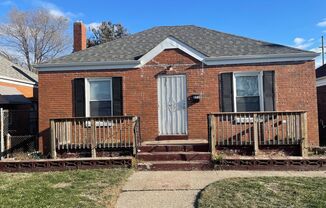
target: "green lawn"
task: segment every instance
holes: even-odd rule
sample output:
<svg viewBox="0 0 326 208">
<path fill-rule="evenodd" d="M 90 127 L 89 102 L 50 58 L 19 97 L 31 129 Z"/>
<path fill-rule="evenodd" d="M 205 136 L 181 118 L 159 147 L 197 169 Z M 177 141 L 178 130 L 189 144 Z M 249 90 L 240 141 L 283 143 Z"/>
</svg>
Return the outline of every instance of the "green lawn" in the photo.
<svg viewBox="0 0 326 208">
<path fill-rule="evenodd" d="M 116 201 L 118 195 L 123 184 L 132 171 L 129 169 L 99 169 L 97 170 L 78 170 L 59 172 L 37 173 L 0 173 L 0 207 L 72 207 L 113 207 Z"/>
<path fill-rule="evenodd" d="M 209 207 L 261 207 L 265 208 L 276 207 L 318 207 L 322 208 L 326 207 L 326 178 L 290 177 L 261 177 L 259 178 L 239 178 L 222 180 L 211 184 L 202 191 L 198 200 L 198 207 L 204 208 Z"/>
</svg>

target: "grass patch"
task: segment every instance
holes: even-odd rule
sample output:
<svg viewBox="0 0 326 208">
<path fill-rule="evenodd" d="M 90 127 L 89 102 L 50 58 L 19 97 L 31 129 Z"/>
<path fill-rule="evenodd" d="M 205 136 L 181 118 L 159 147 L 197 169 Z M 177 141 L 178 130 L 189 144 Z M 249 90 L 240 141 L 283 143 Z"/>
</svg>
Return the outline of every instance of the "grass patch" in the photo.
<svg viewBox="0 0 326 208">
<path fill-rule="evenodd" d="M 89 207 L 95 208 L 98 207 L 114 207 L 117 198 L 120 191 L 121 187 L 129 175 L 131 174 L 132 170 L 128 169 L 100 169 L 96 170 L 75 170 L 60 172 L 34 173 L 0 173 L 0 207 L 22 207 L 26 208 L 33 207 Z"/>
<path fill-rule="evenodd" d="M 198 207 L 204 208 L 213 207 L 240 207 L 262 207 L 266 208 L 275 207 L 326 207 L 326 178 L 318 177 L 313 178 L 305 177 L 259 177 L 257 178 L 236 178 L 223 180 L 215 182 L 206 187 L 200 194 L 198 201 Z"/>
</svg>

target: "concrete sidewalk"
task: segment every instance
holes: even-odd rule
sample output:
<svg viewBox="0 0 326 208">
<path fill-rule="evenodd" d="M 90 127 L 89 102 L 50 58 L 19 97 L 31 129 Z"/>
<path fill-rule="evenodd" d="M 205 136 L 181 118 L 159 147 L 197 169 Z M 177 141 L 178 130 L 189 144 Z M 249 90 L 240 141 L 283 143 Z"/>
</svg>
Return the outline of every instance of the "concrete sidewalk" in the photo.
<svg viewBox="0 0 326 208">
<path fill-rule="evenodd" d="M 128 208 L 132 207 L 143 208 L 157 208 L 155 207 L 164 208 L 180 208 L 193 207 L 197 196 L 200 191 L 212 182 L 228 178 L 239 177 L 279 176 L 292 176 L 321 177 L 326 177 L 326 171 L 246 171 L 151 171 L 147 172 L 143 171 L 139 171 L 134 173 L 128 180 L 124 187 L 119 197 L 117 204 L 117 208 Z"/>
</svg>

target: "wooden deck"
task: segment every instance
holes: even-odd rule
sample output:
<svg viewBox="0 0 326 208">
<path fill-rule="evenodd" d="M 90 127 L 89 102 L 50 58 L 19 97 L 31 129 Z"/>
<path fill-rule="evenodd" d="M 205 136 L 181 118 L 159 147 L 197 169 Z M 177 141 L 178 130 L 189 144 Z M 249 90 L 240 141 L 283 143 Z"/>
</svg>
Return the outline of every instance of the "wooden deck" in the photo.
<svg viewBox="0 0 326 208">
<path fill-rule="evenodd" d="M 209 125 L 209 137 L 210 151 L 216 155 L 218 147 L 228 148 L 231 149 L 235 147 L 252 147 L 253 150 L 252 155 L 259 155 L 260 147 L 265 146 L 291 146 L 296 145 L 301 147 L 301 156 L 307 156 L 307 143 L 308 139 L 307 120 L 307 112 L 303 111 L 277 111 L 273 112 L 225 112 L 211 113 L 208 115 Z"/>
</svg>

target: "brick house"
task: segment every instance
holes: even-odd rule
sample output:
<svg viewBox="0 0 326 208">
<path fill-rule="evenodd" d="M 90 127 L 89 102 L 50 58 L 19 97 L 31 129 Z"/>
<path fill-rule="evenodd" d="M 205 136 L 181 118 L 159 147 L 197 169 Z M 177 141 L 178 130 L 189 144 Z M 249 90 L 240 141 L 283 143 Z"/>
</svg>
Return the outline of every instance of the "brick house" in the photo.
<svg viewBox="0 0 326 208">
<path fill-rule="evenodd" d="M 220 123 L 232 117 L 232 125 L 241 124 L 248 127 L 254 123 L 252 112 L 284 112 L 281 114 L 261 117 L 259 121 L 271 122 L 280 119 L 277 123 L 269 124 L 275 131 L 280 132 L 282 123 L 288 125 L 283 136 L 292 130 L 293 142 L 299 125 L 296 119 L 299 111 L 306 112 L 308 145 L 319 146 L 318 133 L 314 60 L 316 53 L 233 35 L 195 26 L 168 26 L 156 27 L 107 43 L 86 49 L 86 29 L 82 23 L 78 22 L 74 24 L 74 53 L 37 66 L 39 73 L 39 126 L 40 136 L 39 145 L 41 151 L 50 151 L 50 119 L 63 119 L 59 122 L 69 121 L 69 130 L 53 133 L 53 138 L 58 139 L 51 145 L 78 145 L 75 138 L 82 133 L 76 131 L 77 122 L 69 119 L 77 117 L 84 118 L 129 115 L 137 116 L 140 120 L 139 135 L 143 143 L 159 141 L 207 141 L 210 136 L 208 114 L 212 112 L 230 113 L 219 119 Z M 251 127 L 238 136 L 232 136 L 224 141 L 236 144 L 252 144 Z M 107 138 L 116 124 L 97 120 L 96 127 L 93 135 L 101 135 L 100 128 L 108 128 L 107 133 L 103 131 L 101 138 Z M 267 129 L 259 124 L 259 135 L 267 135 Z M 231 112 L 244 112 L 244 118 L 233 116 Z M 274 136 L 271 141 L 280 144 L 281 136 Z M 292 118 L 293 129 L 290 128 L 290 120 L 286 120 L 287 116 Z M 218 127 L 219 136 L 223 134 L 222 127 Z M 60 142 L 57 137 L 64 137 L 66 141 Z M 241 138 L 247 138 L 248 142 L 241 142 Z M 87 121 L 82 127 L 88 126 Z"/>
<path fill-rule="evenodd" d="M 318 113 L 319 127 L 320 141 L 320 145 L 325 147 L 326 143 L 326 96 L 326 65 L 323 65 L 316 69 L 317 87 L 317 95 Z"/>
<path fill-rule="evenodd" d="M 28 70 L 23 67 L 13 63 L 4 57 L 0 56 L 0 107 L 9 111 L 9 133 L 12 135 L 29 135 L 32 133 L 37 134 L 37 121 L 36 123 L 37 115 L 37 103 L 38 75 Z M 30 121 L 31 117 L 33 117 L 33 122 Z"/>
</svg>

